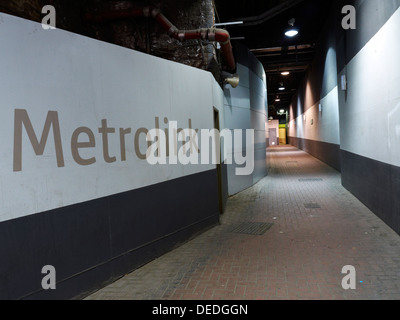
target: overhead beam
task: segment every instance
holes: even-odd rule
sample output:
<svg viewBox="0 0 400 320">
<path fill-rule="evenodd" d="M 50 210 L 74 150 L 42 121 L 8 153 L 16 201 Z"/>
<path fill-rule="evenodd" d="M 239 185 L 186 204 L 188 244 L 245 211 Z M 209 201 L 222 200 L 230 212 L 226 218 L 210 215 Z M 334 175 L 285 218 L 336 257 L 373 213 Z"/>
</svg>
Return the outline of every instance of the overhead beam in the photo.
<svg viewBox="0 0 400 320">
<path fill-rule="evenodd" d="M 297 73 L 303 73 L 307 70 L 307 66 L 304 66 L 304 67 L 293 69 L 295 68 L 288 68 L 290 67 L 285 68 L 285 67 L 277 69 L 278 68 L 272 69 L 265 69 L 265 73 L 272 76 L 275 75 L 282 75 L 280 74 L 284 71 L 288 71 L 292 74 Z"/>
<path fill-rule="evenodd" d="M 285 47 L 279 46 L 281 47 L 274 47 L 264 48 L 250 49 L 251 52 L 256 55 L 258 54 L 276 52 L 287 51 L 291 51 L 307 49 L 315 49 L 315 44 L 303 44 L 301 45 L 294 45 Z"/>
<path fill-rule="evenodd" d="M 243 21 L 243 24 L 239 25 L 240 26 L 253 26 L 262 24 L 275 17 L 291 8 L 304 1 L 305 0 L 288 0 L 270 9 L 259 15 L 241 18 L 235 20 L 239 21 Z"/>
</svg>

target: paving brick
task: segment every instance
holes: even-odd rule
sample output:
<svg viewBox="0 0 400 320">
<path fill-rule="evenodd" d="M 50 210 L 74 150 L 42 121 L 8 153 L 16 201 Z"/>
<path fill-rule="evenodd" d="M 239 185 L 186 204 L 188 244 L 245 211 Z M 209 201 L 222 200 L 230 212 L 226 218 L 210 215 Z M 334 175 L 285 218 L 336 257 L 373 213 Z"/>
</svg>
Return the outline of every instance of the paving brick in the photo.
<svg viewBox="0 0 400 320">
<path fill-rule="evenodd" d="M 226 211 L 221 217 L 221 224 L 207 231 L 181 246 L 87 297 L 88 300 L 163 299 L 174 300 L 197 299 L 218 300 L 223 299 L 236 300 L 336 300 L 383 299 L 400 300 L 400 237 L 341 186 L 340 173 L 298 149 L 288 146 L 269 148 L 270 169 L 268 176 L 251 188 L 229 198 Z M 272 227 L 262 235 L 247 235 L 232 232 L 234 226 L 246 222 L 274 223 Z M 352 265 L 356 268 L 357 290 L 344 290 L 341 286 L 342 277 L 341 270 L 344 265 Z M 306 203 L 316 203 L 321 208 L 305 208 Z"/>
</svg>

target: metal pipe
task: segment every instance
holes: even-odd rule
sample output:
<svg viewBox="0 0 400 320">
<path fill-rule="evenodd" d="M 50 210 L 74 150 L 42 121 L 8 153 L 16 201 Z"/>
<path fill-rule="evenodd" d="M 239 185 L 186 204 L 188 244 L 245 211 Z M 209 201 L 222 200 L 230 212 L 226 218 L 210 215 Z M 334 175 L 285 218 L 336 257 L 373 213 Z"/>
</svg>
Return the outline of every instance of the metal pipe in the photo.
<svg viewBox="0 0 400 320">
<path fill-rule="evenodd" d="M 98 23 L 125 18 L 136 17 L 151 17 L 157 21 L 167 32 L 169 36 L 181 41 L 186 40 L 192 40 L 199 39 L 219 42 L 221 46 L 221 52 L 225 60 L 225 62 L 229 70 L 232 71 L 236 69 L 236 65 L 228 31 L 216 28 L 204 28 L 192 30 L 180 30 L 173 25 L 161 12 L 159 9 L 152 7 L 146 7 L 140 8 L 119 10 L 99 13 L 87 13 L 82 17 L 85 21 Z"/>
<path fill-rule="evenodd" d="M 239 21 L 243 21 L 242 27 L 243 26 L 253 26 L 262 24 L 271 19 L 284 12 L 300 3 L 304 1 L 305 0 L 286 0 L 286 1 L 261 14 L 257 16 L 245 17 L 237 19 Z"/>
</svg>

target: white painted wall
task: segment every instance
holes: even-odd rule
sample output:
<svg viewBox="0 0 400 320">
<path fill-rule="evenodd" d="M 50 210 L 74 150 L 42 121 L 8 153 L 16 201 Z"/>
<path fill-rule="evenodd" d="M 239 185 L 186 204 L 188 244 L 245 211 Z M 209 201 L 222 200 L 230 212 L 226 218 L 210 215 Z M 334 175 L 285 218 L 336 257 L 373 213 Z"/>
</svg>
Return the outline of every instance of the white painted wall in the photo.
<svg viewBox="0 0 400 320">
<path fill-rule="evenodd" d="M 297 96 L 297 101 L 290 106 L 288 136 L 292 137 L 331 144 L 340 145 L 339 109 L 337 79 L 337 67 L 336 40 L 334 30 L 327 25 L 325 29 L 325 37 L 326 43 L 320 44 L 326 47 L 319 47 L 315 61 L 311 65 Z"/>
<path fill-rule="evenodd" d="M 338 88 L 336 87 L 328 93 L 328 94 L 315 104 L 310 107 L 303 113 L 295 119 L 291 120 L 289 123 L 289 136 L 304 139 L 340 145 L 339 120 L 338 95 Z"/>
<path fill-rule="evenodd" d="M 399 55 L 400 49 L 399 33 L 400 25 L 400 9 L 399 8 L 388 21 L 348 64 L 345 70 L 341 71 L 340 75 L 347 74 L 348 89 L 347 93 L 340 91 L 341 148 L 350 152 L 396 166 L 400 166 L 400 63 Z"/>
<path fill-rule="evenodd" d="M 41 24 L 0 13 L 0 38 L 2 42 L 0 56 L 0 222 L 105 196 L 134 189 L 187 175 L 214 169 L 216 165 L 162 165 L 152 166 L 145 161 L 137 158 L 134 149 L 134 134 L 139 127 L 155 129 L 155 117 L 160 117 L 160 128 L 165 129 L 164 118 L 178 122 L 178 127 L 188 128 L 188 119 L 192 119 L 193 128 L 213 128 L 213 106 L 223 110 L 223 96 L 222 91 L 210 73 L 61 30 L 43 30 Z M 49 135 L 43 157 L 36 155 L 23 127 L 22 172 L 13 172 L 14 109 L 26 109 L 38 139 L 42 133 L 48 111 L 57 111 L 59 119 L 65 167 L 57 167 L 52 129 Z M 71 136 L 75 129 L 83 126 L 87 127 L 94 133 L 96 144 L 95 148 L 79 149 L 82 157 L 96 157 L 96 163 L 88 166 L 76 164 L 71 154 Z M 98 132 L 102 119 L 107 119 L 108 127 L 115 127 L 116 133 L 109 133 L 109 153 L 118 159 L 113 163 L 106 163 L 103 158 L 102 135 Z M 131 128 L 132 133 L 126 136 L 127 160 L 121 162 L 119 128 Z M 82 134 L 81 141 L 87 141 L 88 137 Z M 145 143 L 142 136 L 142 150 L 145 150 Z"/>
<path fill-rule="evenodd" d="M 226 85 L 224 92 L 224 105 L 225 127 L 231 129 L 254 129 L 254 171 L 252 175 L 246 176 L 239 176 L 235 174 L 236 164 L 228 165 L 228 190 L 230 195 L 235 194 L 253 185 L 266 175 L 266 139 L 265 124 L 267 120 L 267 99 L 266 78 L 265 73 L 261 64 L 250 52 L 246 53 L 242 52 L 246 57 L 257 69 L 257 73 L 238 61 L 237 68 L 237 72 L 240 78 L 240 84 L 236 89 Z M 245 153 L 246 144 L 244 140 L 242 152 Z"/>
</svg>

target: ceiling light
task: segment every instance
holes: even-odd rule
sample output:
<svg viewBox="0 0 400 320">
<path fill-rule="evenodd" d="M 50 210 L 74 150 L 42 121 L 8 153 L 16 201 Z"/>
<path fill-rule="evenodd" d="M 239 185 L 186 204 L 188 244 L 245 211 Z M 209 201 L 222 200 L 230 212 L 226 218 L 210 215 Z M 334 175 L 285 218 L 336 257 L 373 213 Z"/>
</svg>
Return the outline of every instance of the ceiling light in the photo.
<svg viewBox="0 0 400 320">
<path fill-rule="evenodd" d="M 287 31 L 285 33 L 286 36 L 291 38 L 292 37 L 293 37 L 299 34 L 298 30 L 293 28 L 294 29 L 290 29 Z"/>
<path fill-rule="evenodd" d="M 228 83 L 229 84 L 234 88 L 235 88 L 239 85 L 240 81 L 240 79 L 238 75 L 236 74 L 229 77 L 227 77 L 224 79 L 224 83 Z"/>
<path fill-rule="evenodd" d="M 290 72 L 288 71 L 283 71 L 285 72 L 281 72 L 281 75 L 285 76 L 290 75 Z"/>
<path fill-rule="evenodd" d="M 284 114 L 282 113 L 285 113 L 285 111 L 286 110 L 282 109 L 281 108 L 280 113 Z"/>
<path fill-rule="evenodd" d="M 289 19 L 288 23 L 290 27 L 285 33 L 286 36 L 291 38 L 292 37 L 297 36 L 299 32 L 297 28 L 294 27 L 295 20 L 294 18 L 290 20 Z"/>
</svg>

